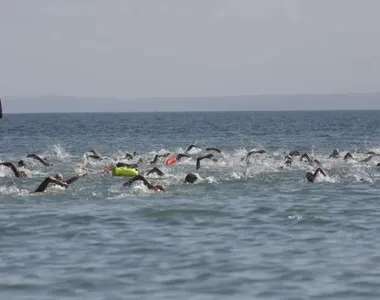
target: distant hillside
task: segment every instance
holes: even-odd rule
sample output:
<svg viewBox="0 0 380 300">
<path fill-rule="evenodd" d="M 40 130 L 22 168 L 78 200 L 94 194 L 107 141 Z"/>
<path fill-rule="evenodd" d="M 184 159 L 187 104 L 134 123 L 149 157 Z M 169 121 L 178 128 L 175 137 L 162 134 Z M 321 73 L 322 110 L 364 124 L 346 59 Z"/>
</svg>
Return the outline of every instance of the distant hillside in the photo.
<svg viewBox="0 0 380 300">
<path fill-rule="evenodd" d="M 116 99 L 84 98 L 57 96 L 47 96 L 35 98 L 2 97 L 3 107 L 4 113 L 35 113 L 58 112 L 135 112 L 140 111 L 144 112 L 161 111 L 226 111 L 249 110 L 357 110 L 380 109 L 380 93 L 376 94 L 325 95 L 269 95 L 241 96 L 201 98 L 168 98 L 134 99 L 128 100 Z"/>
</svg>

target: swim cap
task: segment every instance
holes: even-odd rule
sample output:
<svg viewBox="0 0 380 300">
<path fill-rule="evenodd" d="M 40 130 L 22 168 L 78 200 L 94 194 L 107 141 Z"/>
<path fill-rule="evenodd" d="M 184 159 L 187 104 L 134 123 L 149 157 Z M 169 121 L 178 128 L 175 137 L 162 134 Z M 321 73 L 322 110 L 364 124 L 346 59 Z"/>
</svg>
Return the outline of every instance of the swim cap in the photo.
<svg viewBox="0 0 380 300">
<path fill-rule="evenodd" d="M 193 173 L 189 173 L 189 175 L 188 173 L 185 179 L 185 182 L 190 183 L 195 183 L 193 182 L 197 181 L 198 177 L 194 174 Z"/>
<path fill-rule="evenodd" d="M 61 173 L 57 173 L 54 177 L 56 179 L 62 181 L 63 179 L 63 175 Z"/>
<path fill-rule="evenodd" d="M 24 171 L 20 171 L 21 175 L 25 177 L 27 177 L 27 173 Z"/>
<path fill-rule="evenodd" d="M 339 155 L 340 151 L 339 153 L 339 149 L 334 149 L 333 152 L 334 155 Z"/>
</svg>

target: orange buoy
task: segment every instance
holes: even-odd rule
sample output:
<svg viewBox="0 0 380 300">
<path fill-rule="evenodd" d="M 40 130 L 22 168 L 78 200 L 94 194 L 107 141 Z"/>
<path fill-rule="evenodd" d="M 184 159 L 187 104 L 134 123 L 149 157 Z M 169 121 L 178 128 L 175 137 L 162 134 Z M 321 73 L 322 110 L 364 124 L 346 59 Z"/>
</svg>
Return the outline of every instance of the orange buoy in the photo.
<svg viewBox="0 0 380 300">
<path fill-rule="evenodd" d="M 167 159 L 165 163 L 165 164 L 170 165 L 172 165 L 176 163 L 177 161 L 177 159 L 173 157 L 171 157 Z"/>
</svg>

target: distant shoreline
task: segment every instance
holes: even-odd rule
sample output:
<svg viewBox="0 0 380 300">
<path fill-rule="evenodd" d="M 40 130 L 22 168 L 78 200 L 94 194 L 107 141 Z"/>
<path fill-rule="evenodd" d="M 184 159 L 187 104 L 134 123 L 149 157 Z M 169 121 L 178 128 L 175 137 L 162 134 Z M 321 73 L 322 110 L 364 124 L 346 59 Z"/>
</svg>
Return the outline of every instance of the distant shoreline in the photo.
<svg viewBox="0 0 380 300">
<path fill-rule="evenodd" d="M 125 100 L 112 98 L 89 98 L 54 96 L 48 96 L 33 98 L 1 97 L 3 105 L 3 114 L 48 113 L 124 113 L 185 112 L 233 112 L 250 111 L 254 112 L 265 111 L 348 111 L 359 110 L 363 111 L 372 110 L 380 110 L 380 93 L 352 93 L 350 94 L 308 94 L 286 95 L 258 95 L 211 97 L 180 97 L 176 98 L 172 97 L 168 97 L 146 98 Z"/>
<path fill-rule="evenodd" d="M 57 115 L 70 114 L 104 114 L 151 114 L 158 113 L 177 114 L 200 113 L 258 113 L 262 112 L 269 113 L 273 112 L 274 113 L 282 113 L 282 112 L 286 113 L 295 112 L 295 113 L 300 112 L 311 112 L 315 113 L 320 112 L 361 112 L 374 111 L 378 112 L 380 109 L 345 109 L 347 110 L 339 109 L 326 109 L 324 110 L 241 110 L 221 111 L 223 110 L 217 111 L 178 111 L 135 111 L 115 112 L 111 111 L 107 112 L 34 112 L 12 113 L 5 113 L 4 116 L 9 115 L 40 115 L 53 114 Z"/>
</svg>

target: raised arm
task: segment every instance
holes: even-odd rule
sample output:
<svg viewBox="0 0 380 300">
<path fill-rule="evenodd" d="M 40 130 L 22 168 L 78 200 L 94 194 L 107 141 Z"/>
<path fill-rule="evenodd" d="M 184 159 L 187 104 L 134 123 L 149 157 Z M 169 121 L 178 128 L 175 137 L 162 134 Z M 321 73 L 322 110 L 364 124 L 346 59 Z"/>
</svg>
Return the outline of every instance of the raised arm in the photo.
<svg viewBox="0 0 380 300">
<path fill-rule="evenodd" d="M 78 174 L 74 176 L 69 179 L 64 181 L 66 184 L 71 185 L 69 184 L 73 183 L 79 179 L 83 177 L 87 176 L 87 173 L 83 173 L 85 174 Z"/>
<path fill-rule="evenodd" d="M 192 145 L 189 146 L 185 152 L 186 153 L 190 151 L 190 150 L 194 148 L 197 148 L 202 149 L 200 147 L 192 144 Z"/>
<path fill-rule="evenodd" d="M 146 175 L 151 175 L 149 174 L 155 173 L 159 175 L 159 176 L 163 176 L 164 175 L 164 171 L 163 173 L 159 168 L 155 167 L 154 168 L 149 171 L 148 171 Z"/>
<path fill-rule="evenodd" d="M 128 181 L 123 184 L 123 186 L 128 186 L 126 185 L 130 186 L 133 182 L 138 181 L 142 181 L 144 184 L 145 185 L 149 188 L 153 188 L 153 185 L 148 182 L 145 177 L 141 175 L 138 175 L 134 177 Z"/>
<path fill-rule="evenodd" d="M 178 161 L 182 159 L 184 157 L 189 158 L 190 156 L 186 154 L 181 153 L 177 155 L 176 160 Z"/>
<path fill-rule="evenodd" d="M 303 153 L 300 158 L 300 161 L 302 161 L 305 157 L 310 164 L 311 164 L 315 163 L 314 162 L 307 153 Z"/>
<path fill-rule="evenodd" d="M 321 168 L 319 168 L 315 171 L 314 176 L 315 176 L 319 175 L 317 174 L 320 173 L 324 176 L 326 177 L 327 175 L 325 171 Z"/>
<path fill-rule="evenodd" d="M 4 163 L 0 163 L 0 165 L 2 165 L 10 168 L 16 177 L 24 177 L 25 175 L 19 171 L 13 163 L 9 162 L 2 162 Z"/>
<path fill-rule="evenodd" d="M 377 154 L 373 155 L 372 155 L 363 160 L 359 161 L 365 163 L 369 161 L 374 157 L 376 156 L 380 156 L 380 155 Z"/>
<path fill-rule="evenodd" d="M 197 171 L 200 167 L 200 161 L 204 159 L 209 159 L 214 157 L 214 155 L 210 153 L 210 154 L 205 155 L 197 158 L 196 167 Z"/>
<path fill-rule="evenodd" d="M 207 151 L 214 151 L 219 153 L 220 155 L 221 151 L 221 150 L 217 148 L 210 147 L 205 149 Z"/>
<path fill-rule="evenodd" d="M 51 164 L 50 164 L 45 161 L 40 157 L 35 154 L 30 154 L 25 157 L 30 158 L 32 158 L 39 161 L 40 162 L 46 166 L 51 166 Z"/>
<path fill-rule="evenodd" d="M 249 157 L 254 154 L 263 154 L 267 152 L 264 150 L 255 150 L 248 152 L 248 153 L 245 158 L 245 160 L 248 160 Z"/>
<path fill-rule="evenodd" d="M 34 192 L 44 192 L 48 186 L 50 182 L 67 188 L 70 185 L 66 183 L 56 179 L 52 177 L 47 177 L 39 186 Z"/>
</svg>

